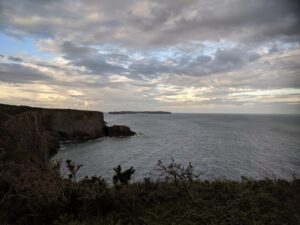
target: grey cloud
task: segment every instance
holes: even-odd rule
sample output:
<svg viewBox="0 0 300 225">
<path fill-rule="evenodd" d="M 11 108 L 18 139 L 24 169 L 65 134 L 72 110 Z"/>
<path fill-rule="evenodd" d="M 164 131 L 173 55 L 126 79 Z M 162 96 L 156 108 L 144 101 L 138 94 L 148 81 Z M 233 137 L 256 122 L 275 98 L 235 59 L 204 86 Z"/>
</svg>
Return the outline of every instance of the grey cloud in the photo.
<svg viewBox="0 0 300 225">
<path fill-rule="evenodd" d="M 60 45 L 61 51 L 65 54 L 67 58 L 71 58 L 71 59 L 75 58 L 80 57 L 80 58 L 88 56 L 97 52 L 95 49 L 89 47 L 83 46 L 78 46 L 71 42 L 67 41 L 65 41 Z"/>
<path fill-rule="evenodd" d="M 109 60 L 114 60 L 120 63 L 129 59 L 126 55 L 108 53 L 110 54 L 99 53 L 97 49 L 91 47 L 85 46 L 79 46 L 71 42 L 64 42 L 59 46 L 62 53 L 63 53 L 65 58 L 71 61 L 71 64 L 81 67 L 85 67 L 87 69 L 92 73 L 103 75 L 103 74 L 116 73 L 121 73 L 125 70 L 122 66 L 106 62 Z"/>
<path fill-rule="evenodd" d="M 45 63 L 41 62 L 36 62 L 35 65 L 43 67 L 57 70 L 64 71 L 65 69 L 55 65 Z"/>
<path fill-rule="evenodd" d="M 231 87 L 239 89 L 240 88 L 249 89 L 258 89 L 263 90 L 274 89 L 291 88 L 300 89 L 300 65 L 298 62 L 300 58 L 299 56 L 294 56 L 292 57 L 283 58 L 281 57 L 277 57 L 274 59 L 262 60 L 244 69 L 239 70 L 237 74 L 230 76 L 223 76 L 219 78 L 223 79 L 227 79 L 229 82 L 222 83 L 222 87 L 227 88 Z M 218 81 L 217 83 L 212 85 L 218 85 Z"/>
<path fill-rule="evenodd" d="M 12 64 L 0 63 L 0 82 L 15 83 L 31 83 L 35 81 L 50 81 L 53 79 L 49 77 L 38 71 L 28 67 L 20 65 L 21 64 Z"/>
<path fill-rule="evenodd" d="M 73 65 L 87 68 L 91 73 L 100 75 L 111 74 L 123 74 L 134 79 L 142 79 L 145 77 L 149 78 L 158 76 L 163 73 L 176 74 L 182 74 L 194 76 L 202 76 L 217 73 L 222 73 L 238 69 L 258 59 L 261 56 L 253 50 L 243 47 L 237 47 L 225 49 L 220 49 L 215 52 L 214 56 L 203 55 L 201 54 L 195 58 L 193 54 L 185 54 L 178 52 L 176 56 L 169 58 L 170 63 L 154 58 L 149 58 L 149 57 L 139 60 L 131 59 L 128 55 L 121 53 L 101 53 L 94 48 L 86 46 L 77 46 L 76 44 L 69 42 L 63 42 L 59 48 L 66 59 L 70 60 Z"/>
<path fill-rule="evenodd" d="M 243 48 L 232 48 L 230 49 L 218 50 L 215 54 L 214 58 L 212 59 L 209 57 L 201 57 L 197 59 L 195 63 L 195 67 L 197 69 L 192 72 L 202 74 L 204 75 L 217 73 L 222 72 L 226 72 L 242 68 L 244 66 L 258 59 L 260 56 L 259 54 L 251 50 Z"/>
<path fill-rule="evenodd" d="M 212 57 L 210 56 L 205 55 L 201 55 L 200 57 L 199 55 L 195 61 L 200 64 L 203 65 L 208 63 L 212 61 Z"/>
<path fill-rule="evenodd" d="M 183 1 L 179 0 L 169 1 L 136 1 L 132 0 L 116 1 L 98 1 L 94 0 L 82 1 L 60 1 L 26 0 L 22 1 L 12 0 L 1 0 L 2 10 L 1 14 L 2 28 L 6 33 L 13 33 L 37 35 L 52 37 L 88 44 L 120 43 L 127 47 L 134 47 L 171 45 L 177 43 L 198 40 L 218 40 L 222 39 L 235 40 L 243 43 L 268 41 L 280 38 L 286 41 L 299 42 L 300 10 L 300 4 L 298 0 L 253 0 L 249 1 L 237 0 L 228 1 L 218 0 L 211 1 L 193 0 Z M 136 15 L 135 9 L 144 10 L 139 4 L 144 2 L 148 9 L 149 15 L 143 11 Z M 102 15 L 94 18 L 85 15 L 98 15 Z"/>
<path fill-rule="evenodd" d="M 294 70 L 287 68 L 283 70 L 278 70 L 278 75 L 260 76 L 254 77 L 244 83 L 237 83 L 236 85 L 240 87 L 242 86 L 247 87 L 262 89 L 270 89 L 275 88 L 273 89 L 280 88 L 295 88 L 300 89 L 300 78 L 299 73 L 300 75 L 300 69 Z M 275 68 L 272 69 L 275 70 Z"/>
<path fill-rule="evenodd" d="M 111 64 L 106 62 L 106 60 L 102 58 L 99 58 L 102 56 L 97 56 L 97 55 L 93 57 L 87 57 L 83 58 L 75 59 L 72 63 L 77 66 L 82 66 L 91 71 L 92 73 L 102 75 L 104 74 L 121 73 L 125 71 L 123 67 L 116 65 Z"/>
<path fill-rule="evenodd" d="M 300 24 L 300 3 L 296 0 L 291 1 L 277 0 L 259 0 L 255 1 L 211 1 L 205 5 L 204 2 L 198 1 L 195 8 L 197 9 L 197 15 L 193 18 L 188 18 L 184 17 L 176 21 L 175 25 L 169 29 L 164 29 L 159 35 L 158 39 L 153 41 L 157 43 L 164 42 L 162 43 L 179 42 L 188 39 L 205 39 L 209 40 L 232 39 L 243 41 L 260 41 L 271 40 L 279 37 L 281 38 L 289 36 L 292 38 L 296 36 L 299 37 L 300 31 L 298 28 Z"/>
<path fill-rule="evenodd" d="M 157 96 L 168 97 L 176 95 L 178 89 L 172 88 L 170 92 L 157 94 L 155 90 L 160 82 L 167 86 L 173 85 L 180 88 L 191 87 L 213 87 L 213 91 L 196 97 L 210 97 L 212 100 L 199 101 L 199 104 L 243 104 L 238 101 L 228 97 L 229 89 L 263 89 L 300 88 L 300 67 L 297 60 L 287 60 L 279 57 L 282 51 L 299 49 L 300 39 L 300 2 L 295 0 L 226 0 L 175 0 L 169 1 L 153 0 L 149 1 L 127 0 L 94 0 L 78 1 L 66 0 L 62 1 L 54 0 L 0 0 L 0 31 L 21 38 L 34 37 L 33 40 L 48 38 L 57 43 L 55 55 L 68 60 L 69 65 L 25 58 L 1 56 L 1 61 L 10 63 L 0 63 L 0 81 L 19 84 L 40 81 L 63 88 L 72 87 L 96 90 L 103 88 L 112 89 L 119 93 L 146 89 L 138 96 L 140 102 L 144 102 L 143 93 L 152 104 L 158 104 L 153 97 Z M 133 79 L 129 81 L 115 81 L 111 75 L 121 75 Z M 41 71 L 25 66 L 31 63 L 41 68 Z M 52 78 L 41 72 L 45 70 L 55 74 Z M 133 107 L 137 100 L 135 92 L 132 102 Z M 130 97 L 125 95 L 120 97 L 130 101 Z M 266 54 L 274 59 L 264 59 Z M 73 82 L 66 82 L 68 75 Z M 111 95 L 111 102 L 118 97 Z M 62 80 L 53 78 L 62 75 Z M 97 96 L 87 96 L 96 100 Z"/>
<path fill-rule="evenodd" d="M 231 49 L 219 50 L 216 52 L 215 59 L 216 63 L 225 64 L 242 64 L 246 63 L 251 62 L 259 58 L 261 56 L 257 53 L 243 48 L 233 48 Z"/>
<path fill-rule="evenodd" d="M 145 75 L 149 77 L 149 75 L 157 75 L 163 73 L 170 73 L 175 72 L 175 69 L 171 66 L 163 65 L 163 63 L 162 62 L 157 60 L 158 59 L 144 59 L 146 60 L 141 60 L 135 61 L 130 65 L 129 70 L 131 73 L 132 76 L 133 74 L 140 75 Z"/>
<path fill-rule="evenodd" d="M 186 55 L 173 59 L 173 65 L 166 65 L 165 62 L 154 59 L 148 59 L 136 61 L 131 64 L 129 68 L 131 73 L 148 75 L 152 75 L 164 73 L 178 74 L 196 76 L 202 76 L 209 75 L 217 73 L 222 73 L 239 69 L 248 64 L 260 58 L 259 54 L 249 49 L 241 47 L 235 47 L 233 48 L 217 50 L 213 57 L 206 55 L 200 55 L 196 58 L 192 55 Z"/>
<path fill-rule="evenodd" d="M 14 57 L 10 56 L 7 58 L 11 61 L 16 62 L 22 62 L 22 59 L 18 57 Z"/>
<path fill-rule="evenodd" d="M 20 60 L 11 61 L 14 63 L 0 63 L 0 82 L 6 83 L 23 84 L 28 84 L 32 83 L 39 82 L 51 85 L 66 87 L 75 87 L 77 88 L 87 86 L 94 87 L 103 87 L 114 86 L 114 84 L 110 84 L 108 77 L 102 77 L 94 76 L 92 70 L 90 75 L 85 74 L 87 73 L 82 74 L 82 72 L 76 68 L 69 68 L 62 65 L 56 64 L 49 62 L 43 62 L 39 60 L 16 58 Z M 42 71 L 46 68 L 53 73 L 58 71 L 66 76 L 71 76 L 76 77 L 81 82 L 69 82 L 65 79 L 58 79 L 50 74 L 48 74 Z M 98 75 L 100 68 L 102 72 L 112 73 L 113 69 L 111 68 L 105 68 L 99 61 L 95 62 L 95 65 L 92 65 L 89 59 L 85 65 L 91 69 L 97 70 Z M 20 63 L 20 62 L 26 62 L 28 64 L 32 65 L 32 67 Z M 89 82 L 90 77 L 93 79 L 93 83 Z M 35 69 L 37 65 L 41 70 Z M 4 56 L 5 59 L 10 57 Z M 82 77 L 85 79 L 79 79 Z M 116 86 L 121 84 L 115 84 Z M 28 92 L 28 90 L 25 91 Z"/>
</svg>

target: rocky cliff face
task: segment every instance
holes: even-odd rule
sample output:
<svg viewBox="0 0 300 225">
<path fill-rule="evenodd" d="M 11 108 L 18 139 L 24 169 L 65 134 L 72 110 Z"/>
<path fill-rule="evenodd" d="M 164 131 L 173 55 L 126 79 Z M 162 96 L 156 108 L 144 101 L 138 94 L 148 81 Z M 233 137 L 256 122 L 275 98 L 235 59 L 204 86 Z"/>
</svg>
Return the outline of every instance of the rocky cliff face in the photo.
<svg viewBox="0 0 300 225">
<path fill-rule="evenodd" d="M 59 109 L 50 109 L 34 108 L 22 106 L 18 106 L 0 105 L 0 157 L 5 157 L 5 159 L 20 162 L 31 162 L 36 163 L 43 167 L 47 164 L 50 155 L 55 153 L 59 147 L 59 142 L 63 140 L 76 140 L 80 141 L 108 136 L 110 137 L 117 136 L 130 136 L 136 134 L 125 126 L 119 126 L 107 127 L 103 117 L 103 113 L 94 111 L 69 110 Z"/>
<path fill-rule="evenodd" d="M 1 128 L 0 147 L 2 155 L 6 160 L 10 160 L 14 161 L 27 163 L 28 162 L 38 164 L 41 166 L 45 165 L 49 158 L 49 151 L 47 135 L 46 131 L 42 125 L 41 115 L 36 112 L 24 112 L 24 113 L 13 115 L 8 115 L 9 118 L 1 124 Z"/>
<path fill-rule="evenodd" d="M 55 154 L 59 146 L 59 141 L 71 140 L 80 141 L 99 138 L 105 136 L 104 129 L 106 127 L 102 112 L 90 111 L 71 110 L 51 109 L 41 110 L 42 123 L 47 132 L 47 136 L 49 147 L 50 154 Z"/>
<path fill-rule="evenodd" d="M 102 112 L 90 111 L 68 110 L 53 110 L 42 110 L 42 116 L 44 125 L 47 130 L 58 134 L 62 140 L 84 140 L 101 137 L 105 136 L 103 129 L 105 127 L 105 123 Z"/>
</svg>

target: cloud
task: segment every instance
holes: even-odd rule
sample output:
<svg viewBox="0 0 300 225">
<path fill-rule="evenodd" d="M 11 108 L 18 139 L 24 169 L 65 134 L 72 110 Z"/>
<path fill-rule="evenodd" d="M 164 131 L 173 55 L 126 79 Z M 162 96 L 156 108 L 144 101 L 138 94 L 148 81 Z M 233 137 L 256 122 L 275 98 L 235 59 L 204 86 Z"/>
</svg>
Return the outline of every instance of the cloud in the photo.
<svg viewBox="0 0 300 225">
<path fill-rule="evenodd" d="M 260 58 L 261 55 L 254 50 L 243 46 L 238 46 L 221 48 L 216 48 L 215 52 L 208 55 L 201 53 L 193 53 L 187 54 L 185 53 L 186 49 L 177 49 L 176 54 L 172 53 L 166 57 L 161 57 L 159 54 L 153 53 L 152 56 L 147 56 L 147 51 L 131 51 L 123 52 L 116 49 L 111 52 L 102 51 L 94 47 L 79 45 L 72 42 L 57 42 L 51 41 L 48 46 L 43 46 L 43 48 L 61 54 L 69 63 L 71 65 L 84 68 L 91 73 L 97 75 L 104 75 L 111 74 L 124 75 L 136 79 L 154 78 L 163 74 L 172 74 L 196 76 L 203 76 L 218 73 L 226 72 L 238 69 Z M 144 56 L 141 58 L 134 57 L 135 53 Z"/>
<path fill-rule="evenodd" d="M 37 35 L 89 44 L 119 43 L 126 47 L 147 46 L 168 46 L 177 43 L 204 40 L 219 40 L 223 39 L 234 40 L 244 43 L 245 41 L 257 42 L 284 39 L 290 41 L 299 41 L 300 11 L 299 0 L 256 0 L 248 1 L 238 0 L 226 1 L 216 0 L 207 2 L 203 0 L 198 1 L 194 0 L 183 1 L 179 0 L 171 1 L 141 1 L 127 0 L 110 1 L 106 0 L 100 1 L 93 0 L 83 1 L 52 1 L 26 0 L 22 1 L 12 0 L 1 0 L 1 10 L 2 27 L 4 32 L 16 35 Z"/>
<path fill-rule="evenodd" d="M 18 62 L 22 62 L 22 59 L 21 58 L 9 56 L 8 59 L 11 61 Z"/>
<path fill-rule="evenodd" d="M 196 58 L 196 60 L 187 66 L 186 70 L 190 69 L 193 74 L 204 75 L 212 74 L 231 71 L 242 68 L 244 66 L 260 58 L 260 55 L 256 52 L 250 49 L 243 48 L 237 47 L 232 48 L 224 49 L 218 49 L 213 57 L 202 55 Z M 190 74 L 189 70 L 186 74 Z"/>
<path fill-rule="evenodd" d="M 3 46 L 4 51 L 0 56 L 0 80 L 3 98 L 0 100 L 19 102 L 31 100 L 31 104 L 40 104 L 110 110 L 142 108 L 190 111 L 204 110 L 232 110 L 238 106 L 241 111 L 251 105 L 253 110 L 270 110 L 276 107 L 289 108 L 294 111 L 299 108 L 300 72 L 300 3 L 296 0 L 253 0 L 249 1 L 239 0 L 210 0 L 174 0 L 170 1 L 148 0 L 118 0 L 114 1 L 102 0 L 89 0 L 83 1 L 59 0 L 0 0 L 0 32 L 8 38 L 15 38 L 19 41 L 30 39 L 34 45 L 26 49 L 6 51 L 11 46 Z M 46 58 L 42 53 L 51 53 Z M 18 86 L 16 94 L 12 91 Z M 7 55 L 11 51 L 16 53 Z"/>
<path fill-rule="evenodd" d="M 0 82 L 15 83 L 29 83 L 43 81 L 51 81 L 52 79 L 53 78 L 49 77 L 42 73 L 29 67 L 23 66 L 19 64 L 12 64 L 0 63 Z"/>
<path fill-rule="evenodd" d="M 78 59 L 72 62 L 77 66 L 82 66 L 86 68 L 93 73 L 100 74 L 112 73 L 110 74 L 118 73 L 122 73 L 123 69 L 121 66 L 116 66 L 106 62 L 106 60 L 99 58 L 89 57 L 85 57 L 87 58 Z"/>
<path fill-rule="evenodd" d="M 218 40 L 225 39 L 234 40 L 242 42 L 248 41 L 255 42 L 268 41 L 280 38 L 294 38 L 299 37 L 299 32 L 300 16 L 300 6 L 299 1 L 267 0 L 241 1 L 217 1 L 208 2 L 204 1 L 193 1 L 192 5 L 187 4 L 186 8 L 181 9 L 179 13 L 174 10 L 174 12 L 169 13 L 169 18 L 164 20 L 158 21 L 156 25 L 152 25 L 152 27 L 162 27 L 156 40 L 152 40 L 154 44 L 166 44 L 190 40 Z M 167 11 L 171 8 L 170 2 L 166 3 L 164 1 L 165 6 L 159 9 Z"/>
</svg>

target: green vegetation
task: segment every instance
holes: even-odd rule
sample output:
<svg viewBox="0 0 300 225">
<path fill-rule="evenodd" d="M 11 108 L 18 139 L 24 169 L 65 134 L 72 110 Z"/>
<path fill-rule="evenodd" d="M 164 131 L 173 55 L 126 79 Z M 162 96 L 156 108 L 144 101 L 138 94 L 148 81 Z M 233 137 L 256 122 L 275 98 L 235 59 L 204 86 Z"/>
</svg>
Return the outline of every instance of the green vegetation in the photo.
<svg viewBox="0 0 300 225">
<path fill-rule="evenodd" d="M 133 168 L 123 171 L 119 166 L 115 168 L 114 185 L 110 185 L 100 177 L 95 176 L 76 181 L 76 174 L 81 165 L 77 165 L 71 161 L 66 162 L 71 174 L 68 178 L 62 178 L 59 173 L 61 162 L 53 162 L 51 169 L 47 170 L 9 162 L 2 162 L 0 164 L 0 224 L 28 224 L 32 225 L 53 224 L 58 225 L 62 224 L 77 225 L 104 224 L 102 225 L 117 224 L 235 224 L 300 224 L 300 179 L 295 179 L 291 181 L 266 179 L 257 181 L 244 178 L 240 181 L 220 180 L 210 182 L 201 180 L 194 174 L 192 164 L 185 167 L 177 164 L 173 161 L 168 166 L 159 161 L 156 170 L 160 179 L 154 181 L 147 177 L 143 182 L 129 183 L 130 177 L 135 172 Z"/>
<path fill-rule="evenodd" d="M 117 168 L 114 168 L 115 174 L 113 177 L 113 183 L 116 188 L 121 188 L 126 185 L 128 185 L 129 181 L 130 180 L 132 175 L 135 171 L 133 167 L 122 172 L 121 166 L 119 165 L 118 164 Z"/>
</svg>

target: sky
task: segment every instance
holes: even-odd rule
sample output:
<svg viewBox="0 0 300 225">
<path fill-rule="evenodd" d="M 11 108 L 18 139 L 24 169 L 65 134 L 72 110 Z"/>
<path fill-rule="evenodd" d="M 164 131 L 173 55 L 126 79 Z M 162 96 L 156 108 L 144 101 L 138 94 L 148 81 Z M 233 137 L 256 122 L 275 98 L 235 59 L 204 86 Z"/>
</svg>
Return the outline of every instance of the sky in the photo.
<svg viewBox="0 0 300 225">
<path fill-rule="evenodd" d="M 133 110 L 159 110 L 192 113 L 253 113 L 300 114 L 300 0 L 102 0 L 0 0 L 0 103 L 55 108 L 69 108 L 104 111 Z"/>
</svg>

